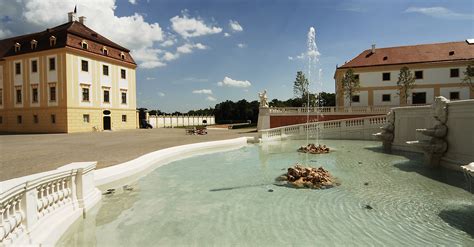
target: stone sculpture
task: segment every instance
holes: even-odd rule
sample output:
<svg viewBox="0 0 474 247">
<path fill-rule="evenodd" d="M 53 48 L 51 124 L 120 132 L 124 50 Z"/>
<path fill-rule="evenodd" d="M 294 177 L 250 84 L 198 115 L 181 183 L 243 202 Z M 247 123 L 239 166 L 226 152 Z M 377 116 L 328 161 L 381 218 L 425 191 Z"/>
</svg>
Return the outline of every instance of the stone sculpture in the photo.
<svg viewBox="0 0 474 247">
<path fill-rule="evenodd" d="M 335 179 L 328 171 L 321 167 L 317 168 L 307 167 L 297 164 L 296 165 L 287 169 L 287 173 L 277 178 L 276 181 L 281 183 L 281 185 L 285 185 L 290 187 L 297 188 L 323 189 L 328 188 L 335 186 L 339 184 Z"/>
<path fill-rule="evenodd" d="M 258 93 L 258 94 L 260 101 L 260 107 L 268 108 L 269 107 L 268 103 L 267 92 L 265 89 L 262 93 Z"/>
<path fill-rule="evenodd" d="M 448 105 L 449 101 L 444 97 L 440 96 L 435 98 L 434 102 L 432 105 L 432 115 L 435 120 L 435 124 L 432 128 L 426 129 L 416 129 L 416 131 L 424 135 L 432 137 L 430 140 L 416 141 L 408 141 L 407 144 L 415 145 L 421 148 L 425 155 L 426 163 L 432 166 L 439 166 L 441 158 L 448 148 L 448 144 L 445 138 L 448 132 L 448 128 L 446 124 L 448 117 Z"/>
<path fill-rule="evenodd" d="M 314 154 L 320 154 L 329 153 L 330 150 L 328 146 L 327 148 L 326 145 L 316 145 L 311 143 L 306 146 L 302 146 L 297 150 L 298 152 Z"/>
<path fill-rule="evenodd" d="M 386 120 L 388 121 L 381 127 L 382 131 L 373 135 L 377 137 L 377 138 L 381 140 L 383 143 L 384 150 L 390 152 L 391 150 L 392 143 L 394 138 L 395 122 L 395 118 L 394 111 L 392 110 L 387 113 Z"/>
</svg>

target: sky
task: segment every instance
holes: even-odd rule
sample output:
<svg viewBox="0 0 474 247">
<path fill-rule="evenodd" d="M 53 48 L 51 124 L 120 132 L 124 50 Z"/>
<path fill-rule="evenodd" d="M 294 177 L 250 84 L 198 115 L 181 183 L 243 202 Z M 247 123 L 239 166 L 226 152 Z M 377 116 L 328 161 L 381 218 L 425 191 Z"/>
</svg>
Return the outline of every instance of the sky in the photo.
<svg viewBox="0 0 474 247">
<path fill-rule="evenodd" d="M 86 25 L 117 43 L 130 49 L 137 64 L 137 106 L 170 112 L 213 107 L 217 103 L 227 100 L 258 100 L 257 93 L 266 89 L 269 99 L 277 98 L 283 100 L 293 97 L 292 86 L 298 70 L 308 74 L 307 36 L 310 26 L 316 29 L 316 41 L 320 54 L 318 67 L 321 71 L 321 79 L 311 78 L 311 90 L 334 92 L 334 74 L 336 67 L 351 59 L 374 44 L 378 47 L 385 47 L 429 43 L 459 41 L 474 37 L 474 0 L 443 0 L 412 1 L 362 0 L 341 1 L 333 0 L 283 0 L 277 1 L 219 0 L 19 0 L 0 0 L 0 39 L 42 30 L 67 22 L 67 14 L 77 5 L 78 16 L 87 16 Z"/>
</svg>

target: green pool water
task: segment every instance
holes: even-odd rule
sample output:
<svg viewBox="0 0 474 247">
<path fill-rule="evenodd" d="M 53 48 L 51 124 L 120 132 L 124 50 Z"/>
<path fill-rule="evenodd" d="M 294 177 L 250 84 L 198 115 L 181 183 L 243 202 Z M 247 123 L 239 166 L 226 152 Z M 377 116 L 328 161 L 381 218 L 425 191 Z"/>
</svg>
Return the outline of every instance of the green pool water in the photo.
<svg viewBox="0 0 474 247">
<path fill-rule="evenodd" d="M 290 141 L 248 146 L 232 151 L 198 156 L 174 162 L 156 169 L 132 185 L 133 190 L 127 190 L 103 197 L 101 204 L 89 212 L 86 218 L 76 222 L 57 243 L 61 246 L 257 246 L 333 246 L 337 245 L 364 246 L 410 246 L 453 245 L 474 246 L 474 195 L 465 190 L 466 182 L 462 174 L 442 169 L 435 170 L 422 166 L 422 155 L 411 153 L 384 154 L 379 142 L 326 140 L 321 142 L 334 149 L 332 153 L 320 155 L 297 154 L 296 149 L 307 141 Z M 323 166 L 339 179 L 341 186 L 324 190 L 295 189 L 273 185 L 274 179 L 297 161 L 315 167 Z M 368 204 L 374 209 L 365 209 Z"/>
</svg>

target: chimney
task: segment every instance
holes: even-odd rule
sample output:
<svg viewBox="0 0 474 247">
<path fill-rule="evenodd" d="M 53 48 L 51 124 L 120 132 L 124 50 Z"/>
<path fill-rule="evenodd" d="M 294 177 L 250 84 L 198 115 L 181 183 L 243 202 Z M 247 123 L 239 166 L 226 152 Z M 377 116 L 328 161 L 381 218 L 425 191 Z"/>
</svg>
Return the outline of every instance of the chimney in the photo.
<svg viewBox="0 0 474 247">
<path fill-rule="evenodd" d="M 77 14 L 73 12 L 69 12 L 68 15 L 68 22 L 77 21 L 76 15 Z"/>
<path fill-rule="evenodd" d="M 376 46 L 377 45 L 373 44 L 372 45 L 371 53 L 375 53 Z"/>
<path fill-rule="evenodd" d="M 86 19 L 88 19 L 84 16 L 80 16 L 82 17 L 79 17 L 79 22 L 85 25 Z"/>
</svg>

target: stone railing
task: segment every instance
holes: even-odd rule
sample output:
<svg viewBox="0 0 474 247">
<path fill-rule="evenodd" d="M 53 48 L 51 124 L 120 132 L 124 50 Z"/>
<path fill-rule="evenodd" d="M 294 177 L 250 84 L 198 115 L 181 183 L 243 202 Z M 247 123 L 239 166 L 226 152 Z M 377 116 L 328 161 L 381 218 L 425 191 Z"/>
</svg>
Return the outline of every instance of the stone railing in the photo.
<svg viewBox="0 0 474 247">
<path fill-rule="evenodd" d="M 316 135 L 320 138 L 333 139 L 356 139 L 373 140 L 376 138 L 371 135 L 377 133 L 382 125 L 386 122 L 386 115 L 376 116 L 328 121 L 324 121 L 287 126 L 259 131 L 261 135 L 262 141 L 282 140 L 289 139 L 299 139 L 305 137 L 308 135 L 313 139 Z"/>
<path fill-rule="evenodd" d="M 9 245 L 16 245 L 54 243 L 74 220 L 82 215 L 101 198 L 101 193 L 94 187 L 94 170 L 97 162 L 80 162 L 67 165 L 52 171 L 32 175 L 6 181 L 0 183 L 0 246 Z"/>
<path fill-rule="evenodd" d="M 153 115 L 150 115 L 148 120 L 151 125 L 155 128 L 182 127 L 190 126 L 215 125 L 215 116 L 211 116 L 177 115 L 161 115 L 157 116 Z"/>
<path fill-rule="evenodd" d="M 396 106 L 354 106 L 350 107 L 310 107 L 309 109 L 305 107 L 270 107 L 269 111 L 271 115 L 298 115 L 302 114 L 303 115 L 308 113 L 312 114 L 337 115 L 345 115 L 368 114 L 386 114 L 390 109 Z"/>
</svg>

